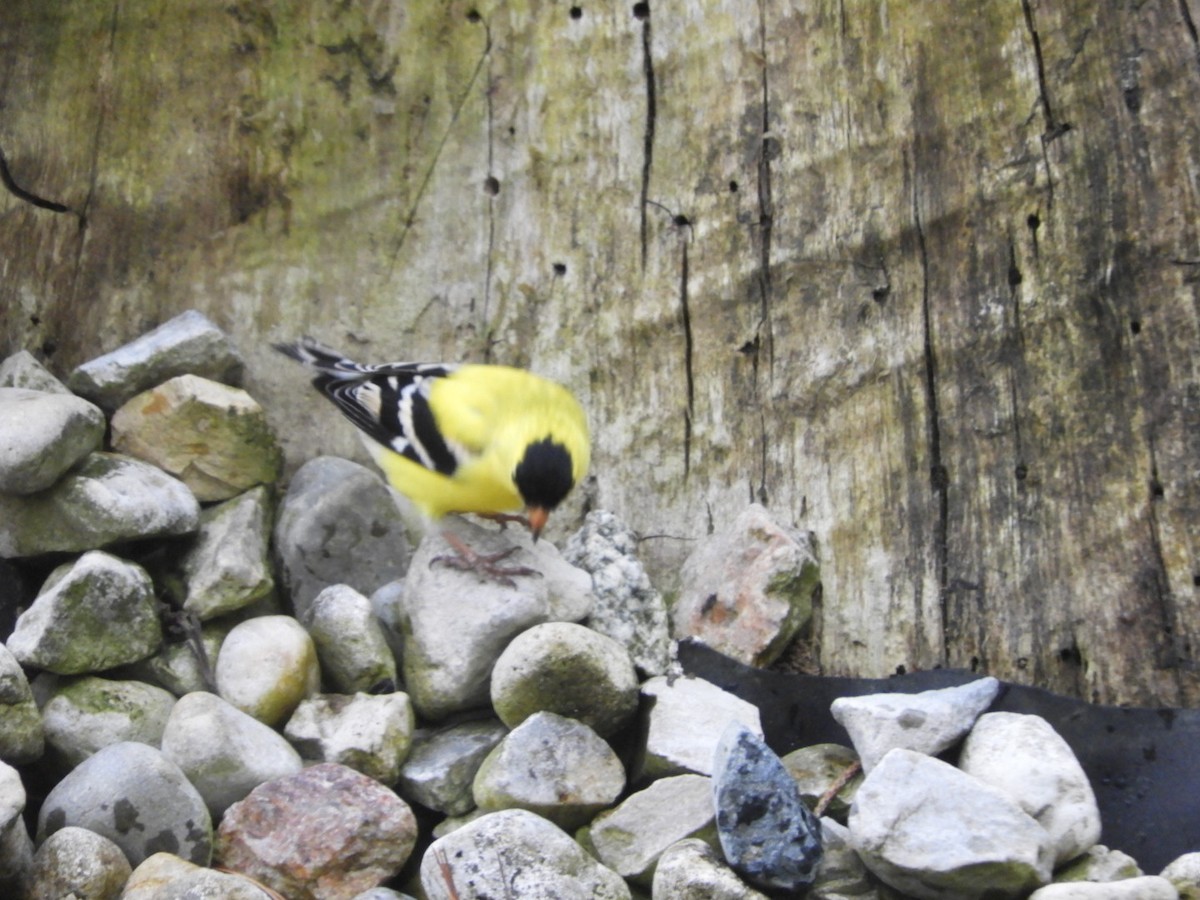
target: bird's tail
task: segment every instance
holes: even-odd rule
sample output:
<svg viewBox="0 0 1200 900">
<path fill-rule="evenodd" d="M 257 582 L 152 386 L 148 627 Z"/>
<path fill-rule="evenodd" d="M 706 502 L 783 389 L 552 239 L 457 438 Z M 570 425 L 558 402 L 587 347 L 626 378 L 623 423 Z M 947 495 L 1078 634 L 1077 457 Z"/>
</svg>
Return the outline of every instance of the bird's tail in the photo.
<svg viewBox="0 0 1200 900">
<path fill-rule="evenodd" d="M 276 343 L 272 345 L 274 349 L 315 371 L 336 378 L 359 378 L 369 369 L 345 357 L 339 352 L 328 346 L 323 344 L 308 336 L 304 336 L 298 341 L 290 343 Z"/>
</svg>

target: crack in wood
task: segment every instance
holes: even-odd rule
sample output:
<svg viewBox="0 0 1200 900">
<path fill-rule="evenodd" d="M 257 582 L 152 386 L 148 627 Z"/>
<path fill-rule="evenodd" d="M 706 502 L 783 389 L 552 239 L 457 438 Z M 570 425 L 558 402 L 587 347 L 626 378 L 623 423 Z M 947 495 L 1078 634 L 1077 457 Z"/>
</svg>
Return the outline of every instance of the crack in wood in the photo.
<svg viewBox="0 0 1200 900">
<path fill-rule="evenodd" d="M 651 14 L 649 0 L 644 0 L 635 6 L 635 13 L 642 22 L 643 71 L 646 88 L 646 122 L 643 137 L 643 153 L 640 198 L 640 233 L 641 267 L 645 271 L 648 251 L 648 217 L 649 193 L 654 151 L 657 109 L 657 87 L 652 52 Z"/>
<path fill-rule="evenodd" d="M 689 259 L 688 242 L 686 236 L 682 241 L 682 248 L 680 288 L 680 301 L 685 347 L 685 371 L 687 395 L 686 399 L 684 445 L 684 474 L 685 480 L 690 472 L 690 460 L 694 413 L 694 345 L 689 302 Z"/>
<path fill-rule="evenodd" d="M 1184 24 L 1193 45 L 1195 58 L 1198 66 L 1200 66 L 1200 33 L 1190 11 L 1188 0 L 1179 0 L 1179 6 Z"/>
</svg>

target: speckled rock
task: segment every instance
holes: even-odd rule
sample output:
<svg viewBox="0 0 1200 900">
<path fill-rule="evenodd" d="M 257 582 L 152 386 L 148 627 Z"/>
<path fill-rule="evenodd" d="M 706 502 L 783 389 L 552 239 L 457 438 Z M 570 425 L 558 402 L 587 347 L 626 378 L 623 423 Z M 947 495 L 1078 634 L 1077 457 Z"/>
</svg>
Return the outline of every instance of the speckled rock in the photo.
<svg viewBox="0 0 1200 900">
<path fill-rule="evenodd" d="M 677 842 L 662 853 L 655 868 L 652 884 L 652 900 L 768 900 L 767 896 L 752 888 L 739 878 L 710 846 L 702 840 L 692 838 Z"/>
<path fill-rule="evenodd" d="M 665 674 L 669 663 L 670 625 L 666 604 L 661 594 L 653 587 L 637 553 L 638 538 L 635 532 L 610 511 L 596 510 L 588 513 L 583 527 L 570 537 L 564 549 L 564 559 L 591 574 L 595 602 L 587 621 L 588 627 L 615 640 L 626 649 L 638 671 L 648 676 Z"/>
<path fill-rule="evenodd" d="M 270 726 L 280 725 L 291 715 L 302 699 L 317 692 L 320 686 L 320 671 L 314 644 L 307 632 L 291 617 L 275 615 L 250 619 L 234 627 L 225 638 L 214 670 L 220 696 L 237 708 Z"/>
<path fill-rule="evenodd" d="M 117 900 L 132 870 L 121 848 L 107 838 L 87 829 L 71 826 L 62 829 L 49 836 L 37 850 L 29 876 L 28 896 L 35 898 L 87 898 L 91 900 Z"/>
<path fill-rule="evenodd" d="M 541 817 L 524 810 L 507 810 L 484 815 L 434 842 L 422 858 L 420 870 L 421 884 L 429 900 L 449 900 L 453 898 L 518 897 L 522 900 L 630 900 L 630 891 L 622 878 L 593 859 L 561 829 Z"/>
<path fill-rule="evenodd" d="M 587 724 L 549 712 L 538 712 L 526 719 L 501 741 L 481 765 L 474 782 L 473 791 L 478 808 L 484 811 L 521 808 L 537 813 L 568 831 L 581 826 L 617 799 L 625 785 L 625 771 L 613 750 Z"/>
<path fill-rule="evenodd" d="M 144 659 L 158 649 L 162 636 L 153 588 L 148 574 L 139 566 L 95 550 L 53 571 L 33 605 L 18 618 L 16 627 L 6 645 L 21 663 L 64 675 L 98 671 Z"/>
<path fill-rule="evenodd" d="M 760 737 L 738 722 L 729 725 L 716 750 L 713 766 L 713 800 L 716 811 L 718 836 L 725 858 L 736 871 L 757 886 L 772 890 L 796 891 L 811 885 L 822 853 L 820 824 L 801 799 L 799 788 L 779 759 Z"/>
<path fill-rule="evenodd" d="M 491 675 L 491 704 L 504 723 L 512 729 L 536 712 L 547 711 L 575 719 L 588 725 L 603 737 L 614 733 L 632 718 L 638 708 L 638 684 L 636 672 L 629 654 L 613 639 L 575 623 L 553 622 L 534 626 L 513 639 L 497 659 Z"/>
<path fill-rule="evenodd" d="M 30 494 L 49 488 L 69 469 L 99 447 L 104 437 L 106 422 L 101 410 L 85 400 L 71 395 L 0 387 L 0 492 L 11 494 Z"/>
<path fill-rule="evenodd" d="M 310 767 L 297 774 L 265 783 L 228 810 L 218 832 L 216 851 L 217 864 L 249 876 L 294 900 L 317 900 L 351 896 L 382 883 L 399 871 L 415 846 L 417 827 L 413 813 L 405 802 L 381 784 L 342 765 L 327 763 Z"/>
<path fill-rule="evenodd" d="M 281 475 L 282 453 L 258 403 L 243 390 L 190 374 L 181 374 L 127 400 L 111 418 L 112 445 L 117 451 L 145 460 L 182 480 L 202 502 L 226 500 L 259 484 L 271 484 Z"/>
<path fill-rule="evenodd" d="M 219 818 L 229 806 L 245 797 L 249 792 L 262 783 L 299 772 L 304 767 L 299 753 L 277 732 L 213 694 L 204 692 L 186 694 L 175 704 L 162 736 L 162 752 L 179 766 L 204 799 L 214 819 Z"/>
<path fill-rule="evenodd" d="M 55 552 L 82 552 L 120 542 L 188 534 L 196 530 L 199 520 L 199 506 L 193 494 L 178 480 L 146 463 L 116 454 L 95 452 L 46 490 L 24 497 L 0 493 L 0 556 L 11 558 L 33 556 Z"/>
<path fill-rule="evenodd" d="M 408 754 L 415 725 L 414 716 L 408 696 L 401 692 L 377 695 L 319 694 L 302 701 L 287 723 L 284 733 L 305 759 L 343 764 L 388 786 L 394 785 L 399 777 L 401 765 Z"/>
<path fill-rule="evenodd" d="M 0 761 L 0 896 L 19 896 L 32 865 L 34 849 L 22 814 L 26 805 L 27 795 L 18 770 Z"/>
<path fill-rule="evenodd" d="M 67 383 L 72 390 L 111 412 L 131 397 L 173 377 L 187 373 L 199 375 L 227 384 L 240 385 L 244 366 L 242 360 L 226 335 L 203 314 L 194 310 L 188 310 L 114 351 L 84 363 L 72 372 Z"/>
<path fill-rule="evenodd" d="M 220 872 L 195 865 L 172 854 L 161 852 L 149 857 L 134 869 L 119 900 L 278 900 L 277 895 L 270 894 L 250 880 L 237 874 Z"/>
<path fill-rule="evenodd" d="M 205 803 L 178 766 L 153 747 L 135 742 L 124 742 L 105 747 L 79 765 L 50 791 L 39 813 L 37 839 L 39 843 L 62 828 L 73 825 L 89 829 L 114 841 L 134 866 L 158 851 L 172 852 L 199 865 L 208 865 L 212 844 L 212 823 Z"/>
<path fill-rule="evenodd" d="M 1030 894 L 1028 900 L 1178 900 L 1179 894 L 1169 880 L 1158 876 L 1144 876 L 1110 883 L 1081 882 L 1048 885 Z"/>
</svg>

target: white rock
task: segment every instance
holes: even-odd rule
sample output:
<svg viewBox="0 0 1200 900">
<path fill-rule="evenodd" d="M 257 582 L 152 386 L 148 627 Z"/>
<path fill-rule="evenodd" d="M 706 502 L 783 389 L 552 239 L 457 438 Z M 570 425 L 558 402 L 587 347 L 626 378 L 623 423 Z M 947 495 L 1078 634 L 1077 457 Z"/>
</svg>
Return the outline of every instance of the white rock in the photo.
<svg viewBox="0 0 1200 900">
<path fill-rule="evenodd" d="M 44 729 L 42 715 L 36 703 L 28 680 L 20 664 L 5 645 L 0 644 L 0 759 L 13 764 L 22 764 L 36 761 L 42 755 L 44 748 Z"/>
<path fill-rule="evenodd" d="M 596 817 L 587 831 L 587 839 L 600 861 L 624 877 L 648 883 L 653 874 L 653 866 L 667 848 L 684 838 L 699 837 L 711 845 L 717 844 L 712 796 L 712 780 L 706 776 L 687 774 L 657 779 L 644 789 L 633 794 L 616 807 Z"/>
<path fill-rule="evenodd" d="M 306 759 L 342 764 L 389 786 L 395 784 L 411 746 L 415 722 L 410 700 L 404 692 L 376 695 L 358 693 L 351 696 L 339 694 L 319 694 L 301 702 L 285 726 L 285 735 Z"/>
<path fill-rule="evenodd" d="M 1056 864 L 1073 859 L 1096 843 L 1100 838 L 1101 822 L 1095 796 L 1087 777 L 1069 745 L 1045 720 L 1037 716 L 998 712 L 981 716 L 964 742 L 958 762 L 961 770 L 1003 791 L 1047 830 L 1056 852 Z"/>
<path fill-rule="evenodd" d="M 1191 852 L 1178 857 L 1165 867 L 1160 875 L 1172 883 L 1184 900 L 1200 900 L 1200 852 Z"/>
<path fill-rule="evenodd" d="M 99 447 L 104 437 L 106 423 L 103 412 L 91 403 L 72 395 L 0 387 L 0 492 L 25 495 L 35 493 L 51 486 L 70 468 Z"/>
<path fill-rule="evenodd" d="M 304 628 L 292 617 L 276 615 L 257 617 L 243 622 L 233 628 L 223 642 L 215 667 L 219 695 L 237 708 L 270 726 L 282 724 L 304 698 L 318 692 L 320 685 L 320 669 L 313 641 Z"/>
<path fill-rule="evenodd" d="M 26 877 L 32 865 L 34 853 L 33 844 L 22 816 L 26 803 L 27 796 L 19 773 L 5 762 L 0 761 L 0 888 L 6 896 L 21 896 Z"/>
<path fill-rule="evenodd" d="M 534 626 L 516 637 L 503 651 L 493 667 L 491 678 L 491 704 L 505 725 L 513 728 L 537 711 L 548 711 L 582 721 L 604 737 L 614 733 L 636 713 L 638 705 L 638 682 L 635 668 L 628 652 L 614 640 L 591 629 L 574 623 L 553 622 Z"/>
<path fill-rule="evenodd" d="M 499 743 L 481 765 L 474 781 L 473 792 L 478 808 L 486 812 L 509 808 L 523 808 L 543 816 L 566 830 L 577 828 L 615 801 L 625 786 L 625 771 L 613 750 L 587 724 L 549 712 L 539 712 L 527 718 Z"/>
<path fill-rule="evenodd" d="M 102 670 L 144 659 L 158 649 L 162 636 L 153 588 L 148 574 L 139 566 L 95 550 L 52 572 L 32 606 L 19 617 L 6 646 L 20 662 L 60 674 L 75 674 Z"/>
<path fill-rule="evenodd" d="M 333 585 L 321 591 L 312 602 L 306 624 L 315 643 L 323 671 L 333 689 L 342 694 L 371 691 L 381 684 L 393 689 L 398 678 L 395 659 L 369 599 L 347 585 Z"/>
<path fill-rule="evenodd" d="M 429 900 L 449 900 L 456 897 L 518 897 L 522 900 L 628 900 L 631 895 L 624 881 L 615 873 L 596 862 L 572 839 L 552 823 L 526 810 L 507 810 L 482 816 L 434 842 L 423 857 L 420 868 L 421 884 Z"/>
<path fill-rule="evenodd" d="M 200 793 L 214 819 L 219 818 L 229 806 L 242 799 L 261 783 L 298 772 L 303 768 L 302 758 L 289 743 L 272 729 L 213 694 L 204 692 L 188 693 L 178 700 L 166 725 L 162 738 L 162 752 L 180 768 Z"/>
<path fill-rule="evenodd" d="M 1168 879 L 1157 876 L 1143 876 L 1135 878 L 1106 883 L 1082 882 L 1053 884 L 1034 891 L 1027 900 L 1179 900 L 1179 893 Z"/>
<path fill-rule="evenodd" d="M 164 689 L 138 681 L 117 680 L 89 676 L 58 681 L 42 708 L 47 742 L 70 769 L 103 747 L 123 741 L 137 741 L 158 747 L 176 698 Z"/>
<path fill-rule="evenodd" d="M 888 885 L 919 900 L 998 900 L 1008 897 L 1022 897 L 1050 880 L 1054 853 L 1047 832 L 1006 795 L 939 760 L 911 750 L 897 749 L 890 751 L 867 776 L 854 798 L 848 822 L 851 842 L 868 868 Z"/>
<path fill-rule="evenodd" d="M 66 395 L 72 392 L 27 350 L 21 350 L 0 362 L 0 387 L 24 389 Z"/>
<path fill-rule="evenodd" d="M 638 780 L 688 772 L 712 775 L 713 754 L 730 721 L 740 722 L 760 737 L 763 733 L 758 708 L 700 678 L 656 676 L 643 683 L 640 693 L 651 701 L 645 729 L 646 739 L 635 767 Z"/>
<path fill-rule="evenodd" d="M 848 828 L 825 815 L 821 820 L 823 852 L 813 885 L 805 896 L 806 900 L 845 900 L 874 897 L 878 889 L 878 882 L 874 880 L 851 845 Z"/>
<path fill-rule="evenodd" d="M 837 698 L 831 706 L 833 717 L 846 729 L 867 774 L 890 749 L 905 748 L 933 756 L 953 745 L 969 731 L 976 719 L 995 699 L 1001 685 L 995 678 L 985 677 L 960 686 L 912 694 L 890 693 Z"/>
<path fill-rule="evenodd" d="M 134 869 L 120 896 L 120 900 L 211 900 L 277 900 L 278 894 L 269 894 L 254 882 L 235 873 L 220 872 L 190 863 L 170 853 L 160 852 L 149 857 Z"/>
<path fill-rule="evenodd" d="M 583 572 L 546 553 L 540 541 L 538 556 L 514 527 L 502 532 L 486 529 L 452 516 L 440 523 L 478 552 L 488 554 L 514 546 L 527 548 L 507 559 L 506 564 L 535 568 L 541 575 L 514 578 L 515 587 L 434 563 L 436 558 L 453 552 L 440 533 L 425 537 L 413 558 L 402 599 L 406 638 L 402 678 L 419 714 L 436 721 L 458 711 L 489 706 L 491 669 L 511 639 L 528 628 L 544 622 L 584 617 L 590 605 L 590 578 Z"/>
<path fill-rule="evenodd" d="M 693 838 L 676 842 L 662 853 L 655 868 L 652 884 L 652 900 L 767 900 L 766 896 L 745 884 L 706 842 Z"/>
<path fill-rule="evenodd" d="M 56 832 L 44 841 L 35 854 L 30 877 L 28 896 L 50 898 L 114 898 L 119 895 L 131 872 L 131 868 L 121 849 L 111 840 L 84 828 L 68 827 Z"/>
</svg>

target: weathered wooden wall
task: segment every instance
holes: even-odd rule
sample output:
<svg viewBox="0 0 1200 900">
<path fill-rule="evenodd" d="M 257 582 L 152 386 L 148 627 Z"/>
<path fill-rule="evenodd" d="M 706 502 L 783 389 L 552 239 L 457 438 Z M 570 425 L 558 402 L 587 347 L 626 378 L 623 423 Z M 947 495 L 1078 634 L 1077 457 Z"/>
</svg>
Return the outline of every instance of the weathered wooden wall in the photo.
<svg viewBox="0 0 1200 900">
<path fill-rule="evenodd" d="M 351 433 L 266 345 L 307 331 L 366 358 L 473 358 L 528 365 L 571 384 L 588 406 L 596 434 L 594 478 L 575 504 L 611 507 L 640 530 L 664 585 L 692 542 L 756 498 L 819 537 L 825 589 L 816 647 L 825 671 L 869 675 L 940 665 L 965 666 L 1110 702 L 1199 703 L 1200 580 L 1200 102 L 1196 0 L 1129 2 L 774 0 L 423 3 L 233 0 L 8 0 L 0 6 L 0 142 L 18 186 L 73 209 L 59 213 L 0 192 L 0 352 L 30 347 L 61 372 L 189 307 L 201 309 L 233 334 L 294 463 L 320 451 L 358 455 Z"/>
</svg>

